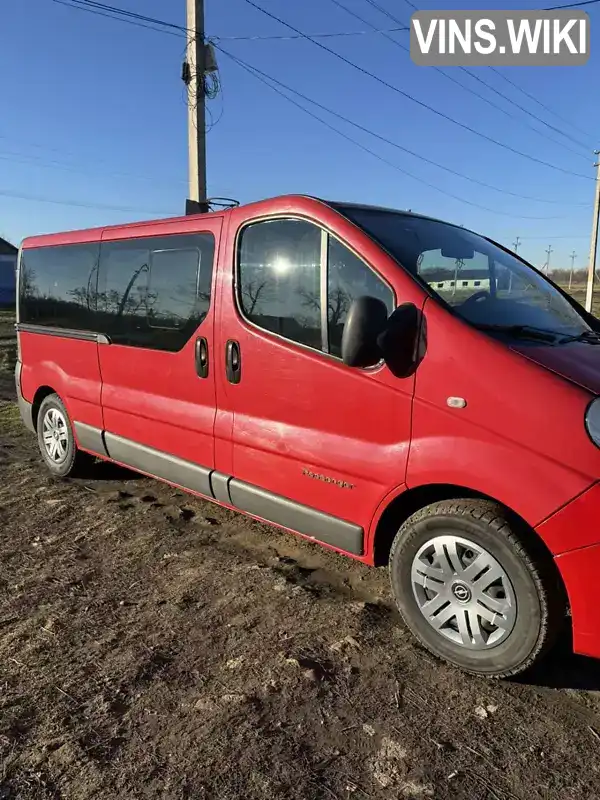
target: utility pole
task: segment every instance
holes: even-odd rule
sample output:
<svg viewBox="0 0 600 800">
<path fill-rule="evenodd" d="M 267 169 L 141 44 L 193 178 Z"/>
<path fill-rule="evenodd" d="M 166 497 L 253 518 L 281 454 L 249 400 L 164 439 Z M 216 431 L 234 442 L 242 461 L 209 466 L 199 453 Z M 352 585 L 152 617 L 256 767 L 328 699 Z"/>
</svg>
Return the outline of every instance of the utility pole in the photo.
<svg viewBox="0 0 600 800">
<path fill-rule="evenodd" d="M 545 251 L 547 255 L 547 259 L 545 264 L 545 268 L 547 273 L 549 272 L 550 260 L 551 253 L 553 252 L 551 245 L 549 245 L 549 246 L 546 251 Z"/>
<path fill-rule="evenodd" d="M 187 40 L 186 61 L 183 78 L 187 85 L 188 97 L 188 137 L 189 159 L 189 196 L 186 205 L 186 213 L 202 213 L 208 211 L 206 177 L 206 130 L 205 89 L 206 49 L 204 39 L 204 0 L 187 0 Z"/>
<path fill-rule="evenodd" d="M 571 261 L 571 265 L 569 281 L 568 289 L 571 290 L 573 274 L 574 270 L 574 265 L 577 255 L 574 250 L 570 257 Z"/>
<path fill-rule="evenodd" d="M 588 269 L 588 277 L 585 306 L 586 310 L 591 313 L 592 308 L 596 260 L 598 237 L 598 229 L 600 209 L 600 161 L 594 164 L 597 169 L 595 192 L 594 210 Z M 600 151 L 597 150 L 593 152 L 597 157 L 600 153 Z"/>
<path fill-rule="evenodd" d="M 515 254 L 518 254 L 518 250 L 521 244 L 521 240 L 519 236 L 517 236 L 515 242 L 513 243 L 513 247 Z M 512 290 L 513 272 L 514 271 L 510 270 L 509 275 L 509 280 L 508 293 L 511 294 Z"/>
</svg>

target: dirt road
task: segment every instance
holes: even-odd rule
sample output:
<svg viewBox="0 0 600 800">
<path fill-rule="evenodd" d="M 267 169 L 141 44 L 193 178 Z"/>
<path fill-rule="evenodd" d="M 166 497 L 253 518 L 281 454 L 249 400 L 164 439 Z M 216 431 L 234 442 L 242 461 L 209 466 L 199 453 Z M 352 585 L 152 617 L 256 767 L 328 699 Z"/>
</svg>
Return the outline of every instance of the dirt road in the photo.
<svg viewBox="0 0 600 800">
<path fill-rule="evenodd" d="M 600 799 L 600 665 L 559 652 L 544 667 L 520 682 L 489 683 L 468 677 L 436 661 L 417 647 L 393 611 L 386 571 L 366 569 L 292 537 L 179 493 L 156 482 L 101 464 L 90 480 L 53 482 L 44 474 L 33 438 L 21 429 L 14 400 L 11 373 L 0 373 L 0 799 L 17 798 L 180 798 L 322 800 L 425 798 L 483 800 Z"/>
</svg>

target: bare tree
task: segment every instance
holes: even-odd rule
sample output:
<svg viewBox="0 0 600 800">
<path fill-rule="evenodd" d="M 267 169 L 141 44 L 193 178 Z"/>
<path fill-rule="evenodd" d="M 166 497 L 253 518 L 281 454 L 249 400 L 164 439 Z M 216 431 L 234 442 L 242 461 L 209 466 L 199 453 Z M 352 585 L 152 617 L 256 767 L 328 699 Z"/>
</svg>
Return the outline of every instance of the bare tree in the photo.
<svg viewBox="0 0 600 800">
<path fill-rule="evenodd" d="M 335 326 L 342 324 L 349 310 L 352 300 L 351 295 L 342 288 L 338 287 L 328 293 L 328 320 L 330 325 Z M 302 289 L 299 293 L 302 299 L 302 305 L 320 313 L 321 303 L 319 293 Z"/>
<path fill-rule="evenodd" d="M 262 294 L 263 294 L 268 281 L 264 278 L 260 283 L 254 280 L 249 281 L 243 284 L 241 290 L 241 294 L 244 301 L 244 309 L 249 316 L 253 314 Z"/>
<path fill-rule="evenodd" d="M 117 316 L 119 317 L 123 315 L 124 311 L 128 304 L 130 294 L 138 277 L 143 271 L 148 272 L 148 264 L 144 263 L 134 272 L 123 294 L 117 309 Z M 137 304 L 136 311 L 140 304 Z M 140 292 L 138 293 L 141 295 L 144 293 Z"/>
</svg>

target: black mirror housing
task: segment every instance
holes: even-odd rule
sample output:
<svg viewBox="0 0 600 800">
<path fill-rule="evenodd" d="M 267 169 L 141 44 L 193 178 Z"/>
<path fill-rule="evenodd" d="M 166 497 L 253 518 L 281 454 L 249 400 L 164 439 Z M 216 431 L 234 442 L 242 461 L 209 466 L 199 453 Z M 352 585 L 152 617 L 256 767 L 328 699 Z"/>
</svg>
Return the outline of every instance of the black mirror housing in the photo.
<svg viewBox="0 0 600 800">
<path fill-rule="evenodd" d="M 363 368 L 376 365 L 382 359 L 382 354 L 379 348 L 378 339 L 385 329 L 388 319 L 387 308 L 382 301 L 374 297 L 362 296 L 354 300 L 351 305 L 344 326 L 342 340 L 342 361 L 349 367 Z"/>
<path fill-rule="evenodd" d="M 381 356 L 392 373 L 397 377 L 407 377 L 415 371 L 425 354 L 426 346 L 426 331 L 425 318 L 421 311 L 412 303 L 403 303 L 390 316 L 384 329 L 378 337 L 378 348 Z"/>
</svg>

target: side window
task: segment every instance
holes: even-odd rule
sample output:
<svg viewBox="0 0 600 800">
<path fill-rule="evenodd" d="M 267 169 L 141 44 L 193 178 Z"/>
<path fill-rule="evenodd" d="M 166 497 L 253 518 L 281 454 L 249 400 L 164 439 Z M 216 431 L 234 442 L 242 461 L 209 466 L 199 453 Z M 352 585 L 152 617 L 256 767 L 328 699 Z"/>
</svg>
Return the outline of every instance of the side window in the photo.
<svg viewBox="0 0 600 800">
<path fill-rule="evenodd" d="M 299 343 L 318 349 L 322 349 L 320 284 L 321 266 L 321 230 L 313 224 L 298 220 L 272 220 L 248 225 L 242 232 L 239 244 L 239 301 L 244 315 L 257 326 Z"/>
<path fill-rule="evenodd" d="M 286 219 L 252 223 L 242 230 L 238 253 L 238 293 L 241 309 L 245 317 L 258 326 L 288 339 L 323 351 L 327 342 L 329 354 L 340 357 L 343 329 L 352 300 L 365 294 L 383 300 L 390 314 L 394 307 L 394 292 L 360 259 L 342 244 L 315 225 L 301 220 Z M 322 296 L 321 274 L 327 268 L 327 297 Z M 327 331 L 323 332 L 321 308 L 327 303 Z M 322 240 L 327 242 L 327 263 L 322 263 Z"/>
<path fill-rule="evenodd" d="M 80 244 L 26 249 L 22 251 L 20 267 L 20 322 L 74 330 L 96 330 L 96 299 L 95 295 L 96 273 L 99 255 L 99 244 Z"/>
<path fill-rule="evenodd" d="M 99 331 L 108 334 L 117 343 L 144 346 L 146 330 L 146 314 L 150 252 L 148 245 L 149 240 L 123 240 L 123 241 L 103 243 L 101 247 L 100 269 L 97 302 Z"/>
<path fill-rule="evenodd" d="M 183 348 L 209 310 L 215 244 L 211 233 L 162 237 L 153 237 L 102 243 L 98 289 L 98 330 L 107 333 L 116 343 L 174 352 Z"/>
<path fill-rule="evenodd" d="M 168 329 L 182 329 L 190 318 L 196 318 L 196 307 L 198 303 L 198 281 L 200 261 L 200 251 L 196 249 L 170 249 L 151 252 L 148 286 L 147 318 L 149 327 Z"/>
<path fill-rule="evenodd" d="M 343 329 L 352 301 L 361 296 L 370 296 L 383 300 L 390 315 L 394 308 L 394 296 L 392 290 L 360 259 L 330 235 L 328 246 L 328 328 L 329 352 L 333 355 L 341 357 L 341 349 Z"/>
</svg>

